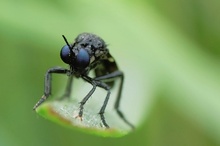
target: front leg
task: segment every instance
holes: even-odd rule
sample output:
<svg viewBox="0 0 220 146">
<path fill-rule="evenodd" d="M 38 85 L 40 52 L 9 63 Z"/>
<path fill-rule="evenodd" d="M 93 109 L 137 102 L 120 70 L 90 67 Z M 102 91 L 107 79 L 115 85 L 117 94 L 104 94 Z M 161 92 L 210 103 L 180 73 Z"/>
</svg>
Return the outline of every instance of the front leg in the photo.
<svg viewBox="0 0 220 146">
<path fill-rule="evenodd" d="M 106 90 L 108 91 L 106 92 L 108 92 L 103 104 L 99 112 L 101 120 L 103 124 L 106 128 L 109 128 L 108 124 L 106 123 L 104 115 L 105 109 L 107 105 L 109 99 L 110 93 L 110 89 L 108 85 L 100 81 L 96 81 L 91 78 L 87 76 L 82 76 L 83 79 L 91 84 L 93 87 L 90 91 L 83 99 L 80 103 L 79 111 L 78 116 L 75 117 L 78 118 L 81 120 L 82 120 L 83 111 L 84 107 L 84 105 L 87 101 L 92 95 L 96 89 L 97 86 L 102 88 Z"/>
<path fill-rule="evenodd" d="M 51 83 L 52 73 L 65 74 L 69 72 L 69 70 L 68 69 L 64 69 L 59 67 L 53 67 L 55 68 L 51 68 L 47 71 L 45 75 L 44 86 L 44 94 L 40 99 L 35 105 L 33 108 L 34 111 L 39 105 L 40 105 L 48 98 L 51 93 Z"/>
<path fill-rule="evenodd" d="M 79 112 L 77 117 L 76 115 L 76 118 L 80 118 L 81 121 L 82 119 L 83 112 L 84 106 L 84 105 L 87 101 L 92 95 L 96 89 L 97 86 L 95 81 L 93 81 L 90 77 L 86 76 L 82 76 L 83 79 L 91 84 L 93 87 L 89 92 L 82 100 L 80 103 Z"/>
</svg>

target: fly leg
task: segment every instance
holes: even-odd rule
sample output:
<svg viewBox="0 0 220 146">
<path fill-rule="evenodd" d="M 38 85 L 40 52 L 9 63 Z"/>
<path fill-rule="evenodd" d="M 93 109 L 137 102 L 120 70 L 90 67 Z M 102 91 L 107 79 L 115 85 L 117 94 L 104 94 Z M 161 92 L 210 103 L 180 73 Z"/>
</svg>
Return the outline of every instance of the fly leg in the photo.
<svg viewBox="0 0 220 146">
<path fill-rule="evenodd" d="M 69 70 L 68 69 L 64 69 L 59 67 L 53 67 L 55 68 L 51 68 L 46 72 L 45 76 L 44 85 L 44 93 L 42 97 L 40 99 L 35 105 L 33 108 L 33 110 L 37 110 L 35 109 L 39 106 L 50 96 L 51 92 L 51 84 L 52 74 L 54 73 L 61 74 L 65 74 L 69 72 Z"/>
<path fill-rule="evenodd" d="M 77 117 L 76 115 L 76 118 L 80 118 L 81 121 L 82 119 L 82 118 L 84 106 L 88 99 L 89 99 L 96 89 L 97 85 L 95 81 L 93 81 L 90 77 L 86 76 L 82 76 L 83 79 L 91 84 L 92 84 L 93 87 L 89 92 L 82 100 L 80 103 L 79 112 Z"/>
<path fill-rule="evenodd" d="M 108 85 L 99 81 L 96 81 L 91 78 L 87 76 L 82 76 L 83 79 L 91 84 L 93 87 L 88 94 L 84 97 L 80 103 L 79 112 L 77 117 L 75 118 L 80 118 L 81 121 L 82 119 L 82 118 L 84 106 L 88 99 L 89 99 L 96 89 L 97 85 L 98 86 L 102 88 L 103 88 L 108 91 L 108 92 L 102 107 L 101 108 L 99 112 L 101 120 L 103 124 L 106 128 L 110 128 L 109 127 L 105 120 L 104 113 L 105 109 L 107 105 L 110 94 L 110 89 Z"/>
<path fill-rule="evenodd" d="M 120 78 L 121 80 L 119 87 L 119 90 L 117 95 L 116 100 L 114 107 L 117 113 L 122 120 L 133 129 L 135 129 L 135 128 L 125 117 L 123 113 L 119 108 L 121 99 L 122 87 L 123 89 L 124 76 L 123 72 L 119 71 L 115 71 L 109 74 L 94 78 L 95 81 L 99 81 L 103 80 L 104 82 L 104 80 L 113 79 Z"/>
</svg>

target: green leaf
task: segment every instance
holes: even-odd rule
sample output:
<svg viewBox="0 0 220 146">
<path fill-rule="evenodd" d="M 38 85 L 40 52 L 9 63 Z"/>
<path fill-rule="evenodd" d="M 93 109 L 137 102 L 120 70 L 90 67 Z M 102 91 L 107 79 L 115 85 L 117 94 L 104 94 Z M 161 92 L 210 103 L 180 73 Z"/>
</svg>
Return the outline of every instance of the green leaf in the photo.
<svg viewBox="0 0 220 146">
<path fill-rule="evenodd" d="M 88 110 L 84 110 L 83 118 L 82 122 L 78 117 L 77 119 L 78 108 L 78 104 L 73 104 L 70 102 L 66 100 L 62 101 L 57 101 L 47 102 L 42 105 L 38 108 L 37 109 L 37 113 L 43 117 L 56 123 L 66 127 L 79 130 L 87 133 L 94 134 L 105 137 L 120 137 L 127 134 L 132 129 L 128 130 L 116 128 L 112 128 L 106 129 L 106 128 L 102 126 L 101 121 L 99 115 L 93 115 L 93 113 Z"/>
</svg>

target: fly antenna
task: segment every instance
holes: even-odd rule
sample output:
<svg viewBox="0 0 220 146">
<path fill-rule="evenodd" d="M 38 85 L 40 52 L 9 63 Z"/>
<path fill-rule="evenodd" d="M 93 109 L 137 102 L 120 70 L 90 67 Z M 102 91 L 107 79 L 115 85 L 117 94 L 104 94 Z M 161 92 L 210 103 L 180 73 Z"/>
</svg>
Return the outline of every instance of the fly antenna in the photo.
<svg viewBox="0 0 220 146">
<path fill-rule="evenodd" d="M 71 47 L 68 42 L 65 36 L 63 35 L 61 36 L 65 39 L 64 40 L 68 46 L 70 49 Z"/>
<path fill-rule="evenodd" d="M 65 36 L 63 34 L 62 36 L 64 40 L 68 46 L 70 50 L 70 55 L 74 55 L 73 50 L 72 52 L 72 48 L 68 42 Z"/>
</svg>

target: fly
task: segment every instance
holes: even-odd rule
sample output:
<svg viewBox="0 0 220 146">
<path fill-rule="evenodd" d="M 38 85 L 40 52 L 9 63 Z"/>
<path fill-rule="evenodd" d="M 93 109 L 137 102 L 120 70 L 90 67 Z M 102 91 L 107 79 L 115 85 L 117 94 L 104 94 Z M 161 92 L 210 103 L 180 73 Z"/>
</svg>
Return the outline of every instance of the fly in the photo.
<svg viewBox="0 0 220 146">
<path fill-rule="evenodd" d="M 103 88 L 107 93 L 103 104 L 99 112 L 100 117 L 103 124 L 106 128 L 110 128 L 105 119 L 104 113 L 111 93 L 111 89 L 114 85 L 115 81 L 119 78 L 121 80 L 120 83 L 119 88 L 114 106 L 119 117 L 128 125 L 134 130 L 134 126 L 125 118 L 124 114 L 120 111 L 119 107 L 121 98 L 122 89 L 123 87 L 124 75 L 122 71 L 120 71 L 114 59 L 110 54 L 106 44 L 103 39 L 102 39 L 96 35 L 89 33 L 83 33 L 78 35 L 73 44 L 69 44 L 67 40 L 63 34 L 62 36 L 67 44 L 62 47 L 60 52 L 60 56 L 63 62 L 69 65 L 69 69 L 59 67 L 55 67 L 51 68 L 47 71 L 45 75 L 44 88 L 44 93 L 43 95 L 33 108 L 34 110 L 44 102 L 51 94 L 51 80 L 52 74 L 66 74 L 69 78 L 64 96 L 65 97 L 70 97 L 71 91 L 72 82 L 74 77 L 81 78 L 92 85 L 92 89 L 89 92 L 81 101 L 79 107 L 79 112 L 77 117 L 82 120 L 84 106 L 87 101 L 95 91 L 97 87 Z M 90 71 L 94 71 L 96 77 L 92 78 L 88 76 Z"/>
</svg>

